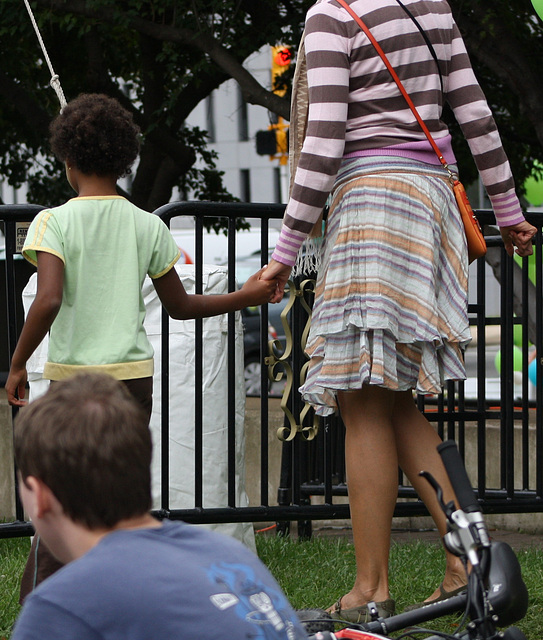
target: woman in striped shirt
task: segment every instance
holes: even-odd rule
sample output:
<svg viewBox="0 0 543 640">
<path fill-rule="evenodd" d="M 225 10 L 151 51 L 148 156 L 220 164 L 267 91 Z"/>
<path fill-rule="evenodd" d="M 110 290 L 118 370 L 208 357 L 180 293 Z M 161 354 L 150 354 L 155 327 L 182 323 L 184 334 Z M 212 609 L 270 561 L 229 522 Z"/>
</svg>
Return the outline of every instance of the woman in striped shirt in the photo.
<svg viewBox="0 0 543 640">
<path fill-rule="evenodd" d="M 295 82 L 291 124 L 297 122 L 304 142 L 291 177 L 293 184 L 279 240 L 264 277 L 279 280 L 275 301 L 279 301 L 302 243 L 311 232 L 329 195 L 330 207 L 316 289 L 311 331 L 307 346 L 311 366 L 301 392 L 321 416 L 340 410 L 346 429 L 346 465 L 358 573 L 353 588 L 330 609 L 333 615 L 352 621 L 368 620 L 367 602 L 376 601 L 380 616 L 391 616 L 396 606 L 389 593 L 388 568 L 391 521 L 397 495 L 397 469 L 399 464 L 427 506 L 443 536 L 446 524 L 432 489 L 417 474 L 423 468 L 433 474 L 444 489 L 445 501 L 454 497 L 436 449 L 440 438 L 416 407 L 412 393 L 439 394 L 445 381 L 465 379 L 463 351 L 470 339 L 467 311 L 468 258 L 464 230 L 446 173 L 374 46 L 338 0 L 320 0 L 308 11 Z M 455 164 L 450 135 L 441 115 L 447 101 L 465 135 L 492 204 L 508 254 L 530 255 L 534 228 L 524 218 L 514 188 L 512 175 L 490 109 L 473 73 L 463 41 L 446 0 L 389 0 L 347 0 L 380 44 L 449 164 Z M 444 580 L 428 601 L 448 598 L 463 588 L 467 579 L 459 559 L 448 552 Z M 436 60 L 415 22 L 404 9 L 408 9 L 433 46 Z M 308 108 L 297 98 L 308 85 Z"/>
</svg>

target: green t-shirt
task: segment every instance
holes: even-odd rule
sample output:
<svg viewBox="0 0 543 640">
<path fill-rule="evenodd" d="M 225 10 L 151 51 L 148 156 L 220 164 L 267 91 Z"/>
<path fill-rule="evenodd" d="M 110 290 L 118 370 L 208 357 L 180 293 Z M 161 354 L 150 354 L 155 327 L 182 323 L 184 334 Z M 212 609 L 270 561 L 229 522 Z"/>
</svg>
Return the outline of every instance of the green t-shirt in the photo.
<svg viewBox="0 0 543 640">
<path fill-rule="evenodd" d="M 32 264 L 37 264 L 36 251 L 48 252 L 60 258 L 64 264 L 64 280 L 62 306 L 50 330 L 49 353 L 43 376 L 53 380 L 66 378 L 83 369 L 107 372 L 119 379 L 133 379 L 153 375 L 153 351 L 144 330 L 145 307 L 141 291 L 145 277 L 158 278 L 168 272 L 179 258 L 180 252 L 167 226 L 155 215 L 139 209 L 121 196 L 77 197 L 59 207 L 41 211 L 31 223 L 22 253 Z"/>
</svg>

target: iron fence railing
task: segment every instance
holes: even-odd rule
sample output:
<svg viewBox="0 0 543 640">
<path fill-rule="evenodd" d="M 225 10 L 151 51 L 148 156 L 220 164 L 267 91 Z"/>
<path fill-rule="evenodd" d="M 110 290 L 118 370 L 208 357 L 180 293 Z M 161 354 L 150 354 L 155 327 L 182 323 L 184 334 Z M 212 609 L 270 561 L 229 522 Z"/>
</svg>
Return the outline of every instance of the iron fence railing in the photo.
<svg viewBox="0 0 543 640">
<path fill-rule="evenodd" d="M 264 394 L 257 400 L 259 429 L 259 503 L 246 506 L 237 505 L 236 480 L 236 398 L 245 391 L 237 385 L 233 370 L 235 358 L 235 314 L 229 315 L 227 348 L 229 364 L 225 412 L 228 419 L 226 462 L 228 469 L 228 487 L 226 503 L 218 507 L 206 508 L 203 496 L 203 430 L 206 395 L 202 358 L 204 339 L 201 320 L 195 321 L 194 344 L 194 503 L 188 508 L 171 508 L 169 494 L 171 465 L 169 391 L 170 320 L 164 311 L 162 320 L 160 371 L 161 375 L 160 506 L 156 515 L 198 523 L 278 522 L 286 530 L 290 521 L 298 521 L 302 533 L 310 534 L 312 520 L 348 518 L 350 509 L 343 498 L 347 493 L 343 455 L 343 425 L 337 416 L 317 422 L 296 391 L 304 374 L 303 342 L 308 327 L 313 291 L 313 273 L 290 282 L 287 304 L 282 314 L 286 338 L 282 344 L 268 344 L 268 307 L 263 305 L 260 317 L 260 349 L 262 366 L 261 389 L 267 389 L 268 376 L 285 386 L 280 402 Z M 462 454 L 477 471 L 472 479 L 484 510 L 493 514 L 543 511 L 542 401 L 543 385 L 530 380 L 543 380 L 543 308 L 542 293 L 543 276 L 541 214 L 528 214 L 528 219 L 539 228 L 534 244 L 534 258 L 507 260 L 498 237 L 488 237 L 489 251 L 486 261 L 492 267 L 500 300 L 500 314 L 488 314 L 488 268 L 482 259 L 473 268 L 469 310 L 470 320 L 477 337 L 475 347 L 469 347 L 472 372 L 467 382 L 449 382 L 440 396 L 416 398 L 419 406 L 443 438 L 455 438 Z M 156 211 L 169 226 L 177 218 L 188 218 L 193 223 L 195 292 L 202 292 L 205 226 L 220 217 L 227 237 L 228 289 L 234 291 L 239 219 L 252 219 L 260 229 L 260 263 L 267 263 L 269 252 L 269 230 L 283 215 L 283 205 L 185 202 L 168 204 Z M 27 205 L 2 205 L 0 211 L 5 237 L 5 309 L 1 311 L 6 323 L 5 335 L 0 335 L 5 354 L 0 369 L 5 374 L 22 323 L 21 288 L 28 275 L 27 264 L 16 256 L 28 223 L 42 207 Z M 277 434 L 283 442 L 277 501 L 269 499 L 270 459 L 268 435 L 271 405 L 279 402 L 284 418 Z M 425 508 L 400 474 L 396 516 L 425 515 Z M 28 535 L 32 530 L 17 499 L 15 521 L 0 525 L 0 537 Z M 500 374 L 489 358 L 489 349 L 500 349 Z M 487 210 L 477 213 L 482 224 L 493 224 L 493 215 Z M 487 335 L 499 327 L 499 344 L 491 344 Z M 538 352 L 535 366 L 529 367 L 529 355 L 535 348 Z"/>
</svg>

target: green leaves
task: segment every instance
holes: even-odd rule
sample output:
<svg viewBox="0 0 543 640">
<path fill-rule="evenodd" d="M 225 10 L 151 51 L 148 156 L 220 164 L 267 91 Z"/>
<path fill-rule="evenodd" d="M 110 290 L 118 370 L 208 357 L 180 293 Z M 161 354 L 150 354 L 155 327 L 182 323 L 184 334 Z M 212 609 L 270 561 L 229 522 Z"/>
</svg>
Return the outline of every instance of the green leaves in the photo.
<svg viewBox="0 0 543 640">
<path fill-rule="evenodd" d="M 142 163 L 148 175 L 135 175 L 136 202 L 144 208 L 153 207 L 168 201 L 175 186 L 190 189 L 192 196 L 223 200 L 227 195 L 215 166 L 216 160 L 206 152 L 206 137 L 183 126 L 194 107 L 229 77 L 235 76 L 247 100 L 268 107 L 270 99 L 268 82 L 263 87 L 247 74 L 243 66 L 248 57 L 260 49 L 279 42 L 298 46 L 306 12 L 313 0 L 147 0 L 33 0 L 33 9 L 54 67 L 68 100 L 83 92 L 103 92 L 118 98 L 133 114 L 145 135 L 141 154 L 154 158 L 151 172 L 149 162 Z M 543 25 L 527 0 L 449 0 L 464 36 L 477 74 L 493 110 L 519 185 L 530 174 L 535 159 L 543 162 L 543 86 L 540 80 L 540 62 L 543 58 Z M 48 84 L 50 75 L 22 0 L 1 0 L 0 13 L 0 171 L 13 185 L 21 181 L 33 158 L 40 155 L 52 163 L 47 144 L 49 122 L 59 111 L 58 99 Z M 471 158 L 454 123 L 453 130 L 464 181 L 476 176 Z M 46 197 L 48 181 L 44 178 L 39 188 L 39 168 L 33 178 L 32 197 Z M 274 97 L 288 111 L 288 91 L 285 99 Z M 50 197 L 58 197 L 55 188 Z"/>
<path fill-rule="evenodd" d="M 281 38 L 283 33 L 298 37 L 308 3 L 299 1 L 270 3 L 266 0 L 125 0 L 113 3 L 108 0 L 34 0 L 32 6 L 53 65 L 68 100 L 83 92 L 103 92 L 116 97 L 132 111 L 144 134 L 142 153 L 148 160 L 142 164 L 147 175 L 135 175 L 135 201 L 144 208 L 153 208 L 168 201 L 175 186 L 189 189 L 194 197 L 225 200 L 232 197 L 225 190 L 213 156 L 207 151 L 205 135 L 186 128 L 184 123 L 196 105 L 230 76 L 222 63 L 229 57 L 229 65 L 241 68 L 246 58 L 265 45 Z M 59 173 L 48 150 L 48 124 L 59 108 L 57 97 L 48 86 L 50 75 L 22 0 L 3 0 L 0 4 L 0 124 L 0 171 L 13 185 L 20 182 L 36 156 L 44 156 L 47 172 L 38 167 L 32 172 L 30 196 L 44 202 L 56 200 L 61 192 L 58 188 Z M 261 16 L 267 18 L 264 29 Z"/>
</svg>

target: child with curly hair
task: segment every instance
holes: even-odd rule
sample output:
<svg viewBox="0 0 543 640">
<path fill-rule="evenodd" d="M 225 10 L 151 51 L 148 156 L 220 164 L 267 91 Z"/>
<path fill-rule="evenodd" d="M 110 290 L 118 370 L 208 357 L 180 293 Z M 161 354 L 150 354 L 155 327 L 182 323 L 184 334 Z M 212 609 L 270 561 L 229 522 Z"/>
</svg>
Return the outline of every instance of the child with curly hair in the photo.
<svg viewBox="0 0 543 640">
<path fill-rule="evenodd" d="M 275 291 L 275 282 L 261 281 L 259 272 L 253 275 L 239 291 L 221 295 L 187 294 L 174 266 L 181 254 L 168 228 L 159 217 L 136 207 L 116 192 L 117 179 L 128 173 L 139 152 L 139 130 L 132 117 L 115 99 L 99 94 L 82 94 L 67 105 L 51 124 L 51 144 L 54 154 L 65 164 L 67 180 L 78 195 L 61 206 L 41 211 L 31 224 L 22 254 L 38 268 L 37 296 L 30 308 L 11 362 L 11 367 L 5 387 L 9 404 L 24 406 L 27 377 L 26 362 L 49 331 L 49 349 L 43 377 L 52 381 L 62 380 L 81 372 L 106 373 L 123 382 L 150 417 L 152 402 L 153 351 L 144 327 L 145 309 L 142 292 L 145 277 L 149 275 L 164 307 L 173 319 L 191 319 L 217 315 L 268 302 Z M 53 567 L 47 567 L 47 557 L 37 563 L 43 566 L 38 582 L 55 569 L 53 558 Z"/>
<path fill-rule="evenodd" d="M 117 179 L 129 173 L 139 151 L 139 130 L 132 117 L 115 99 L 99 94 L 84 94 L 69 103 L 51 125 L 51 145 L 54 153 L 66 166 L 67 180 L 78 196 L 58 207 L 41 211 L 31 224 L 22 254 L 38 268 L 37 295 L 29 311 L 12 359 L 10 373 L 5 386 L 10 404 L 20 406 L 25 405 L 26 362 L 50 330 L 49 353 L 44 372 L 45 379 L 61 380 L 83 371 L 105 372 L 125 382 L 150 414 L 153 370 L 153 352 L 143 325 L 145 314 L 142 292 L 144 277 L 149 275 L 163 305 L 173 319 L 187 319 L 213 316 L 268 302 L 274 291 L 274 284 L 259 280 L 259 274 L 254 274 L 241 290 L 223 295 L 205 295 L 187 294 L 174 268 L 180 252 L 168 228 L 159 217 L 136 207 L 116 192 Z"/>
</svg>

